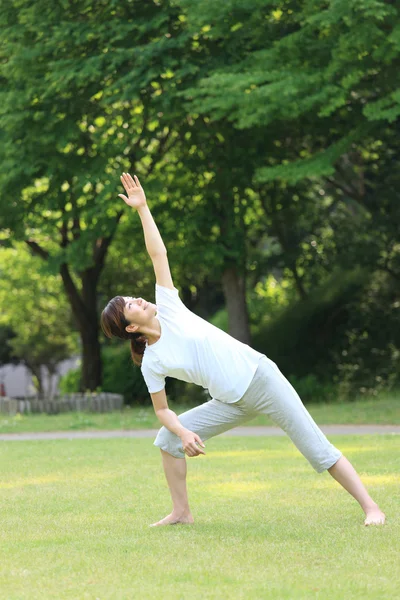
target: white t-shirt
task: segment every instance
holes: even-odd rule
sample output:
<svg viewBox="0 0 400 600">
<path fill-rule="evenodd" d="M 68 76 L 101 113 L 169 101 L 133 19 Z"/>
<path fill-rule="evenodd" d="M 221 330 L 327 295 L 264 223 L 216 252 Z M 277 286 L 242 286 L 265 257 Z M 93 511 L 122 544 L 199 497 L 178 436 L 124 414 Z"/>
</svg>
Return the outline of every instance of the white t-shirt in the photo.
<svg viewBox="0 0 400 600">
<path fill-rule="evenodd" d="M 190 311 L 183 303 L 176 288 L 172 290 L 156 284 L 155 291 L 157 314 L 161 328 L 161 338 L 151 346 L 147 344 L 143 356 L 141 370 L 150 394 L 160 391 L 165 387 L 165 377 L 168 376 L 199 385 L 208 390 L 211 397 L 226 403 L 234 403 L 242 397 L 248 388 L 257 368 L 260 358 L 264 355 L 226 333 Z"/>
</svg>

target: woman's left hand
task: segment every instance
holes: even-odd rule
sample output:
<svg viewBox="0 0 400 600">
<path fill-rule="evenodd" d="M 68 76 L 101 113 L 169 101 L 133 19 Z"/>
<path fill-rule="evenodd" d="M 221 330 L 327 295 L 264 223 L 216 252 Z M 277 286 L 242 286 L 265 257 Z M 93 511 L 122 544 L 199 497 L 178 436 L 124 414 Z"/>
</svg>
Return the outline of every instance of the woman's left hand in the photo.
<svg viewBox="0 0 400 600">
<path fill-rule="evenodd" d="M 197 444 L 201 445 L 205 447 L 200 437 L 195 433 L 189 430 L 185 430 L 181 435 L 183 450 L 189 457 L 193 457 L 202 454 L 206 454 Z"/>
</svg>

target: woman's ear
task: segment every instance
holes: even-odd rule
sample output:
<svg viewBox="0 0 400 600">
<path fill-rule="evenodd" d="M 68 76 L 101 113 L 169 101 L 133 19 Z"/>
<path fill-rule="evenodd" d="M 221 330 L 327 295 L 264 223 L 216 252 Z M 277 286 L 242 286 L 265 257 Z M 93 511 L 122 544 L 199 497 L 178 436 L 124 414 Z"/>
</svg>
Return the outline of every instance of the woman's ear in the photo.
<svg viewBox="0 0 400 600">
<path fill-rule="evenodd" d="M 140 327 L 130 324 L 126 326 L 125 330 L 129 333 L 135 333 L 138 329 Z"/>
</svg>

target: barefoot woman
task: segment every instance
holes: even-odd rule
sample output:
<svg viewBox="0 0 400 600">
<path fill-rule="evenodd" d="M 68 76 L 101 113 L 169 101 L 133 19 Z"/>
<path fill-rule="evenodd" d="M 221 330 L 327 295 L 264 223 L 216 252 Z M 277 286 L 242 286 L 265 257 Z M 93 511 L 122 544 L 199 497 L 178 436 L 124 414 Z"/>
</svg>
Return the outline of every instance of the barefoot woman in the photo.
<svg viewBox="0 0 400 600">
<path fill-rule="evenodd" d="M 186 455 L 193 457 L 204 453 L 204 441 L 249 420 L 259 413 L 268 414 L 287 434 L 318 474 L 326 470 L 359 502 L 365 514 L 365 525 L 385 523 L 385 515 L 371 498 L 351 464 L 327 439 L 307 411 L 297 393 L 273 361 L 194 314 L 183 304 L 171 278 L 166 248 L 148 207 L 144 191 L 137 178 L 124 173 L 121 179 L 127 195 L 119 195 L 126 203 L 138 211 L 143 226 L 146 248 L 152 260 L 156 277 L 155 293 L 156 305 L 141 298 L 117 296 L 110 301 L 102 312 L 101 321 L 104 334 L 130 340 L 133 362 L 141 367 L 157 416 L 162 424 L 154 443 L 161 451 L 163 465 L 173 504 L 172 513 L 154 525 L 193 523 L 186 488 Z M 211 400 L 178 416 L 168 408 L 165 386 L 166 375 L 197 384 L 210 391 Z"/>
</svg>

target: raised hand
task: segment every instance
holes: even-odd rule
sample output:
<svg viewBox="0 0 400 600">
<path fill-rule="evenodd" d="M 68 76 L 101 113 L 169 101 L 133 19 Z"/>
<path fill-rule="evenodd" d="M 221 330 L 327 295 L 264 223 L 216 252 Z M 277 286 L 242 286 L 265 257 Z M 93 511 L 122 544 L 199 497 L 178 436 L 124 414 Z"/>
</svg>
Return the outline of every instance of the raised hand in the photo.
<svg viewBox="0 0 400 600">
<path fill-rule="evenodd" d="M 121 194 L 117 195 L 124 200 L 126 204 L 132 207 L 137 209 L 147 204 L 146 197 L 143 189 L 136 175 L 134 175 L 134 180 L 129 173 L 123 173 L 120 178 L 124 188 L 128 196 Z"/>
</svg>

